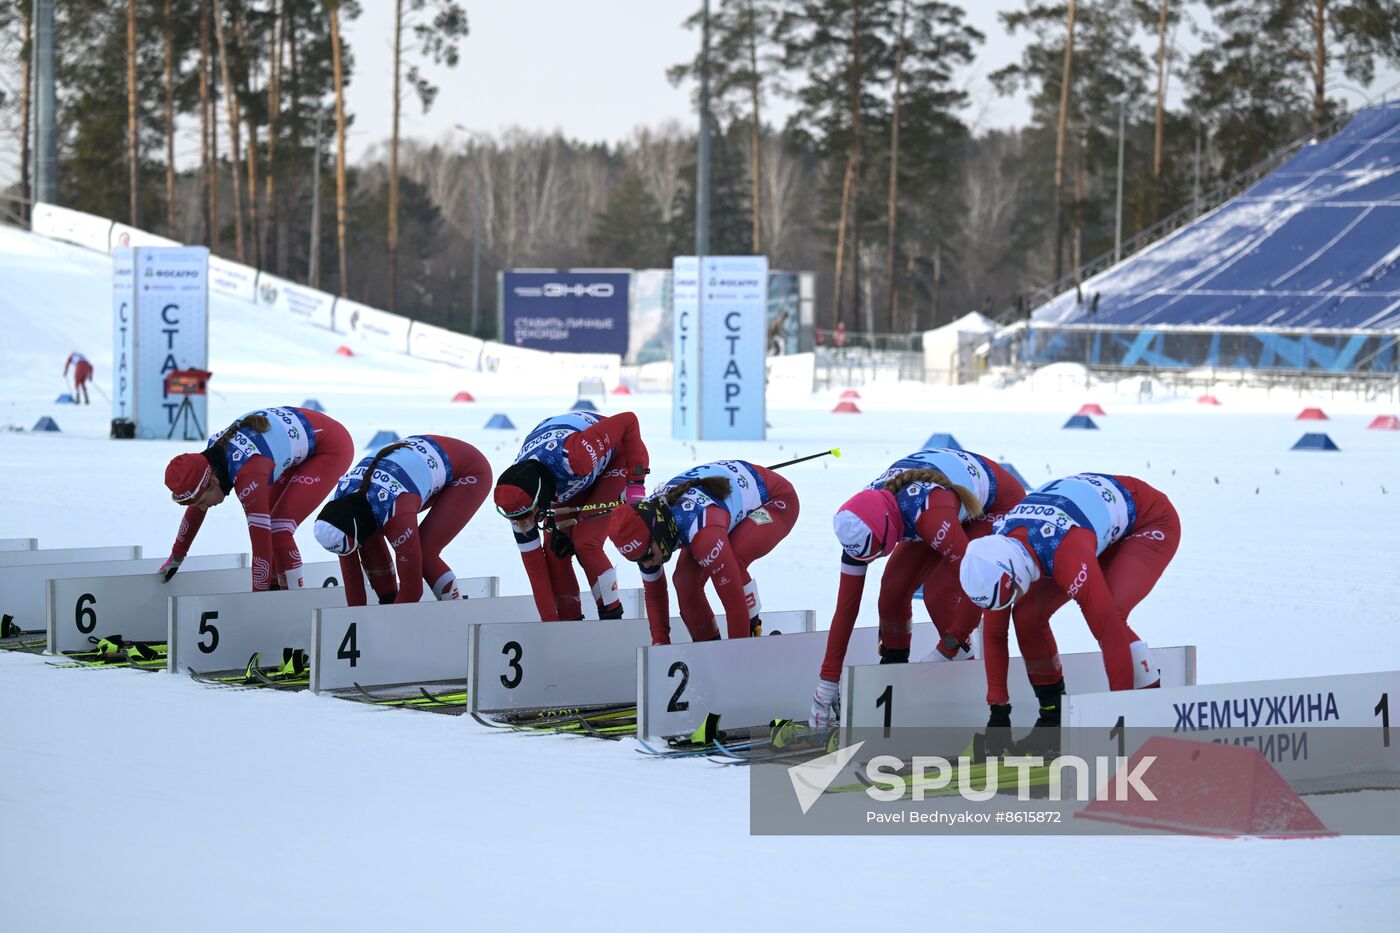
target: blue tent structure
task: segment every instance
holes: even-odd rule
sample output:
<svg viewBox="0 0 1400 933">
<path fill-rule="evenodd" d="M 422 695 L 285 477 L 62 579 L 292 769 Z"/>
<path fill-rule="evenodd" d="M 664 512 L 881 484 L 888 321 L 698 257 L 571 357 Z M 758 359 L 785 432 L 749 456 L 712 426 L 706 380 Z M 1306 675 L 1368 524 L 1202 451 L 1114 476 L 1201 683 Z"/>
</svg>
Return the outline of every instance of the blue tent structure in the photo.
<svg viewBox="0 0 1400 933">
<path fill-rule="evenodd" d="M 70 393 L 65 393 L 60 395 L 55 399 L 55 403 L 62 404 L 76 404 L 74 397 Z"/>
<path fill-rule="evenodd" d="M 395 432 L 388 430 L 381 430 L 376 433 L 367 446 L 367 449 L 377 449 L 400 440 L 400 436 Z"/>
<path fill-rule="evenodd" d="M 496 413 L 491 416 L 484 426 L 487 429 L 514 430 L 515 426 L 509 417 L 502 413 Z"/>
<path fill-rule="evenodd" d="M 1062 429 L 1075 429 L 1096 430 L 1099 428 L 1089 415 L 1073 415 L 1062 427 Z"/>
<path fill-rule="evenodd" d="M 37 432 L 41 431 L 48 432 L 60 432 L 60 429 L 56 422 L 49 416 L 43 416 L 37 421 L 32 430 Z"/>
<path fill-rule="evenodd" d="M 325 407 L 316 399 L 310 398 L 305 400 L 300 407 L 304 409 L 321 413 L 325 413 Z"/>
<path fill-rule="evenodd" d="M 580 398 L 570 407 L 569 411 L 575 411 L 598 412 L 599 410 L 593 402 L 587 399 Z"/>
<path fill-rule="evenodd" d="M 1326 433 L 1306 433 L 1290 448 L 1295 450 L 1339 451 L 1340 449 Z"/>
<path fill-rule="evenodd" d="M 1020 482 L 1023 488 L 1028 491 L 1034 488 L 1014 466 L 1009 462 L 1000 462 L 999 466 Z"/>
<path fill-rule="evenodd" d="M 912 602 L 920 602 L 923 600 L 924 592 L 924 586 L 920 585 L 918 589 L 913 594 L 911 598 Z"/>
<path fill-rule="evenodd" d="M 929 437 L 923 446 L 923 449 L 945 448 L 959 450 L 965 450 L 951 433 L 941 432 L 936 432 Z"/>
</svg>

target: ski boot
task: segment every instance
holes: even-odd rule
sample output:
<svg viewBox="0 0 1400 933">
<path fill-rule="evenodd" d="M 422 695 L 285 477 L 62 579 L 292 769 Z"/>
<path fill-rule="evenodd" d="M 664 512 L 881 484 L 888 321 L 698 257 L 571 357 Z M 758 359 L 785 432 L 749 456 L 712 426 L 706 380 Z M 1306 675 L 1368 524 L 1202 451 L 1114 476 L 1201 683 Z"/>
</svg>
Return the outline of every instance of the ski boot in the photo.
<svg viewBox="0 0 1400 933">
<path fill-rule="evenodd" d="M 1033 685 L 1039 704 L 1039 715 L 1031 733 L 1019 743 L 1018 752 L 1023 755 L 1039 756 L 1048 761 L 1059 756 L 1062 698 L 1065 692 L 1064 681 L 1062 677 L 1053 684 Z"/>
</svg>

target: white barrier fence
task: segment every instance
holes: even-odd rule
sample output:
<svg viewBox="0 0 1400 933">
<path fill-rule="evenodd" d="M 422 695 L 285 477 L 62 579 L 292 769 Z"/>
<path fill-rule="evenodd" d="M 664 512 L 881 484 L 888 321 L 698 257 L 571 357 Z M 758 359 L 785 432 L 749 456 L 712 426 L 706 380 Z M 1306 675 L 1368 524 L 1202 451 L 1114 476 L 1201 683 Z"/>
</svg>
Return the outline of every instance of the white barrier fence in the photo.
<svg viewBox="0 0 1400 933">
<path fill-rule="evenodd" d="M 471 597 L 467 601 L 374 607 L 375 612 L 352 608 L 327 610 L 314 614 L 311 656 L 313 692 L 324 692 L 449 681 L 466 681 L 468 674 L 468 629 L 476 624 L 511 622 L 540 624 L 534 600 L 528 596 L 484 598 Z M 642 590 L 629 588 L 618 593 L 625 616 L 635 617 L 643 613 Z"/>
<path fill-rule="evenodd" d="M 233 565 L 216 569 L 183 569 L 166 583 L 155 573 L 74 577 L 49 580 L 46 603 L 47 651 L 52 654 L 90 649 L 93 639 L 117 634 L 129 641 L 164 641 L 167 628 L 167 600 L 177 596 L 246 592 L 251 586 L 250 571 L 240 559 Z M 308 566 L 306 570 L 319 576 L 321 570 L 338 572 L 338 562 Z"/>
<path fill-rule="evenodd" d="M 142 555 L 141 546 L 112 546 L 38 550 L 7 550 L 0 554 L 0 568 L 9 567 L 103 561 L 140 559 Z"/>
<path fill-rule="evenodd" d="M 982 727 L 988 718 L 987 685 L 984 660 L 976 659 L 950 662 L 895 665 L 848 665 L 844 669 L 841 687 L 842 744 L 856 741 L 854 730 L 882 729 L 887 735 L 892 728 Z M 1108 691 L 1108 684 L 1101 653 L 1090 652 L 1061 655 L 1065 683 L 1078 694 Z M 1007 674 L 1014 726 L 1031 727 L 1038 715 L 1038 702 L 1027 677 L 1024 658 L 1012 657 Z M 1195 646 L 1152 648 L 1153 662 L 1159 667 L 1164 688 L 1195 684 Z"/>
<path fill-rule="evenodd" d="M 38 546 L 38 542 L 36 538 L 0 538 L 0 552 L 29 551 L 37 550 Z"/>
<path fill-rule="evenodd" d="M 764 612 L 765 629 L 784 631 L 784 635 L 640 648 L 637 653 L 638 735 L 644 738 L 690 734 L 711 713 L 719 715 L 725 728 L 761 725 L 774 718 L 807 719 L 826 646 L 827 631 L 814 632 L 814 612 Z M 875 657 L 879 630 L 873 627 L 855 628 L 847 651 L 850 656 Z M 932 651 L 938 638 L 935 627 L 928 622 L 913 625 L 912 651 Z"/>
<path fill-rule="evenodd" d="M 511 710 L 628 704 L 636 702 L 636 649 L 651 645 L 651 633 L 646 618 L 626 618 L 617 620 L 550 623 L 486 623 L 469 627 L 469 713 L 474 717 Z M 690 637 L 680 617 L 670 619 L 671 641 L 688 644 Z"/>
<path fill-rule="evenodd" d="M 35 630 L 46 627 L 48 618 L 47 605 L 49 581 L 61 579 L 118 575 L 153 574 L 164 562 L 164 558 L 105 560 L 0 567 L 0 611 L 12 616 L 22 630 Z M 245 566 L 246 555 L 203 555 L 187 558 L 184 566 L 194 570 L 227 568 Z M 53 642 L 54 632 L 48 632 L 49 643 Z"/>
<path fill-rule="evenodd" d="M 278 310 L 323 328 L 350 336 L 376 347 L 474 371 L 524 374 L 570 384 L 589 375 L 603 378 L 610 386 L 619 384 L 622 357 L 614 354 L 549 353 L 482 340 L 416 321 L 286 280 L 255 268 L 211 255 L 208 263 L 209 293 Z M 41 202 L 32 209 L 31 229 L 34 233 L 102 252 L 125 246 L 180 245 L 174 241 L 108 219 Z"/>
</svg>

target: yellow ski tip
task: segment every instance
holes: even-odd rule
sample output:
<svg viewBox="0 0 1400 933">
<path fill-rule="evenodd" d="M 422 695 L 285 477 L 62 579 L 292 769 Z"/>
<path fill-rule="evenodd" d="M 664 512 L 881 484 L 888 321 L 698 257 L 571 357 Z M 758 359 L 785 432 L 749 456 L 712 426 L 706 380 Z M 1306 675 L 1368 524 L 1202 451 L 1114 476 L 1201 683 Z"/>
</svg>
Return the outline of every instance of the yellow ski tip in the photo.
<svg viewBox="0 0 1400 933">
<path fill-rule="evenodd" d="M 830 452 L 834 457 L 839 459 L 841 456 L 841 452 L 840 448 L 833 448 Z"/>
</svg>

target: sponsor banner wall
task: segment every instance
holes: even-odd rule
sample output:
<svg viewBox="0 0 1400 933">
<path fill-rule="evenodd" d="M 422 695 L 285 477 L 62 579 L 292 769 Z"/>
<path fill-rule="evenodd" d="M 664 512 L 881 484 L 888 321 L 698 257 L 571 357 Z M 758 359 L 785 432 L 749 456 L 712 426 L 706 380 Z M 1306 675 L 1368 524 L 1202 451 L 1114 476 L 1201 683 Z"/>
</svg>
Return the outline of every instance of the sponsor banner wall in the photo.
<svg viewBox="0 0 1400 933">
<path fill-rule="evenodd" d="M 48 203 L 41 202 L 34 205 L 31 216 L 31 229 L 34 233 L 104 252 L 109 251 L 110 239 L 113 221 Z"/>
<path fill-rule="evenodd" d="M 400 353 L 408 353 L 409 328 L 413 322 L 407 318 L 376 309 L 366 305 L 340 297 L 335 303 L 333 329 L 338 333 L 356 336 L 369 343 Z"/>
<path fill-rule="evenodd" d="M 258 275 L 256 285 L 257 300 L 260 305 L 278 310 L 327 329 L 332 328 L 335 297 L 327 293 L 306 287 L 264 272 Z"/>
<path fill-rule="evenodd" d="M 477 338 L 414 320 L 410 329 L 408 351 L 410 355 L 474 371 L 479 368 L 481 354 L 485 342 Z"/>
<path fill-rule="evenodd" d="M 156 246 L 182 246 L 179 242 L 118 222 L 114 222 L 111 227 L 109 238 L 109 249 L 115 249 L 125 247 Z"/>
<path fill-rule="evenodd" d="M 489 341 L 484 343 L 480 359 L 480 371 L 508 376 L 523 376 L 531 378 L 536 387 L 545 382 L 566 386 L 571 391 L 577 391 L 577 382 L 587 378 L 599 378 L 608 386 L 615 386 L 620 381 L 621 357 L 613 354 L 546 353 Z"/>
<path fill-rule="evenodd" d="M 671 285 L 673 272 L 668 269 L 644 269 L 633 272 L 627 362 L 642 364 L 671 358 L 672 323 Z"/>
<path fill-rule="evenodd" d="M 256 300 L 255 286 L 258 272 L 251 267 L 227 260 L 211 254 L 208 263 L 209 288 L 210 292 L 238 299 L 251 303 Z"/>
<path fill-rule="evenodd" d="M 502 318 L 502 342 L 524 348 L 556 352 L 576 352 L 624 355 L 628 353 L 628 324 L 630 271 L 561 270 L 557 271 L 508 271 L 503 274 L 501 296 Z"/>
</svg>

